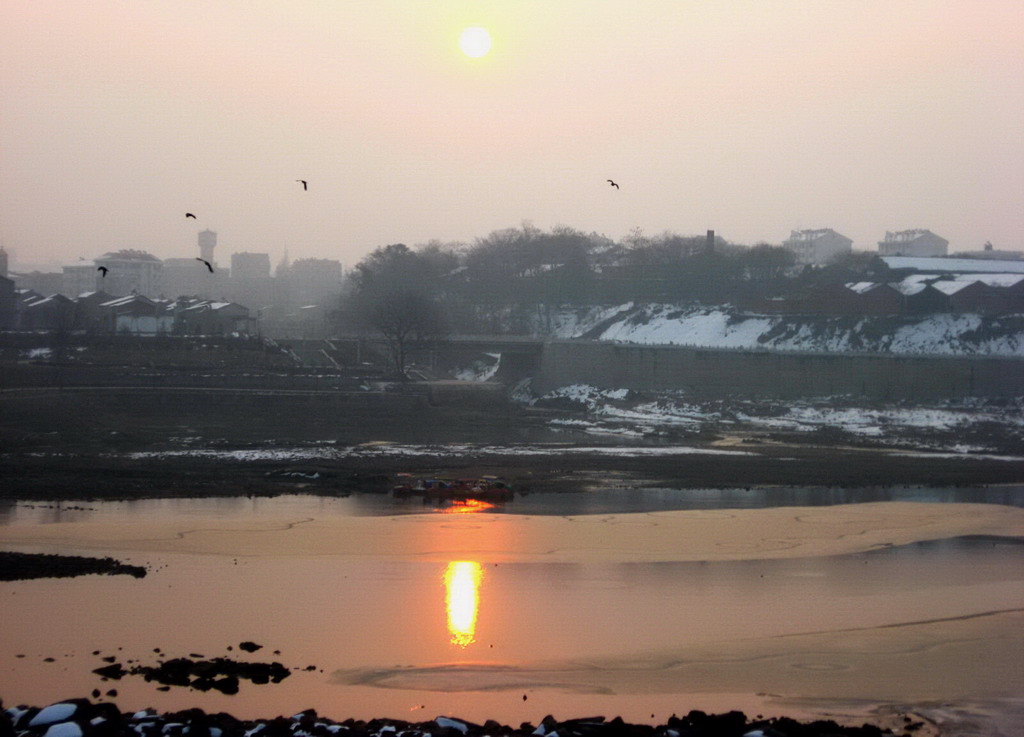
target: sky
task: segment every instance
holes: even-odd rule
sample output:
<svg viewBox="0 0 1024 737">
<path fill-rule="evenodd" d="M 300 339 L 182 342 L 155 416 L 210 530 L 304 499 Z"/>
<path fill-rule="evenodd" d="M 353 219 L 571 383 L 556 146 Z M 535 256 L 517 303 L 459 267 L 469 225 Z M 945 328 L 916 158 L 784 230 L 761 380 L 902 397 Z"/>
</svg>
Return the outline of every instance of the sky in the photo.
<svg viewBox="0 0 1024 737">
<path fill-rule="evenodd" d="M 951 252 L 993 246 L 1024 251 L 1024 2 L 1016 0 L 124 0 L 5 0 L 0 7 L 0 241 L 18 266 L 69 263 L 120 248 L 142 248 L 162 258 L 195 255 L 198 230 L 218 231 L 218 262 L 239 251 L 338 259 L 350 267 L 378 245 L 471 240 L 527 221 L 544 230 L 562 224 L 619 239 L 633 231 L 702 234 L 709 228 L 735 243 L 782 242 L 792 229 L 832 227 L 854 240 L 854 249 L 874 250 L 887 229 L 928 228 L 949 240 Z M 484 26 L 494 39 L 490 54 L 471 59 L 458 48 L 459 34 L 468 26 Z"/>
</svg>

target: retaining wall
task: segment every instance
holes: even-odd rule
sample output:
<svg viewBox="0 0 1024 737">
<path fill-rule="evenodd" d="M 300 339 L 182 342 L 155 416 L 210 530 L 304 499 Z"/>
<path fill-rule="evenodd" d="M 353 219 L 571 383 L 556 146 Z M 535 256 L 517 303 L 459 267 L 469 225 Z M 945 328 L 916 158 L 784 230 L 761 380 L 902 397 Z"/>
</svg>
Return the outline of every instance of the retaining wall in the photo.
<svg viewBox="0 0 1024 737">
<path fill-rule="evenodd" d="M 1007 397 L 1024 395 L 1024 357 L 915 356 L 875 354 L 823 354 L 688 348 L 582 341 L 546 343 L 535 388 L 541 392 L 574 383 L 588 383 L 599 387 L 659 390 L 683 390 L 695 396 L 708 397 L 738 395 L 788 398 L 848 394 L 883 400 L 929 400 L 972 396 Z"/>
</svg>

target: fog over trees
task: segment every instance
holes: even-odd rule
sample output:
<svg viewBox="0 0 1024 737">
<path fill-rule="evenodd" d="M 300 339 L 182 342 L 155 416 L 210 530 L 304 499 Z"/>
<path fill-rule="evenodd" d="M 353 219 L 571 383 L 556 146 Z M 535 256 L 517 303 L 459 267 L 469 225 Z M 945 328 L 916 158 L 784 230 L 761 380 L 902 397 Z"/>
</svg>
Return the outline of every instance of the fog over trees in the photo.
<svg viewBox="0 0 1024 737">
<path fill-rule="evenodd" d="M 522 334 L 549 327 L 554 308 L 649 301 L 751 304 L 755 300 L 794 292 L 821 282 L 855 279 L 867 270 L 872 259 L 858 255 L 848 256 L 825 268 L 807 269 L 797 266 L 791 250 L 763 243 L 750 247 L 730 243 L 719 237 L 710 244 L 706 236 L 684 236 L 671 232 L 648 236 L 638 228 L 618 243 L 601 234 L 559 225 L 547 232 L 528 223 L 495 231 L 468 244 L 433 241 L 411 248 L 403 244 L 384 245 L 371 253 L 350 271 L 333 321 L 341 332 L 377 333 L 390 342 L 396 367 L 403 367 L 405 354 L 412 343 L 447 334 Z"/>
</svg>

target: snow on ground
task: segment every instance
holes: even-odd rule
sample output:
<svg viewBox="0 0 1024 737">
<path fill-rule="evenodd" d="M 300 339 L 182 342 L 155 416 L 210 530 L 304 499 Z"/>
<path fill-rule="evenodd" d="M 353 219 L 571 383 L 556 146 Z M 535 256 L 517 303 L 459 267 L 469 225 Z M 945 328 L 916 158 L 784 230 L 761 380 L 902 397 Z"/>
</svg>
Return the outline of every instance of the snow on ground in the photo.
<svg viewBox="0 0 1024 737">
<path fill-rule="evenodd" d="M 549 421 L 549 426 L 557 430 L 595 434 L 639 435 L 645 437 L 671 436 L 678 433 L 719 432 L 773 432 L 808 433 L 825 431 L 844 434 L 851 440 L 867 441 L 880 445 L 938 449 L 966 453 L 996 450 L 1007 444 L 1018 446 L 1024 444 L 1024 400 L 1010 402 L 1005 406 L 988 406 L 979 401 L 910 407 L 896 404 L 863 406 L 845 397 L 795 401 L 765 400 L 754 401 L 734 399 L 697 401 L 689 399 L 681 392 L 635 392 L 603 389 L 585 384 L 573 384 L 525 401 L 536 407 L 570 411 L 575 408 L 580 415 L 559 417 Z"/>
<path fill-rule="evenodd" d="M 589 331 L 604 321 L 621 312 L 631 310 L 634 302 L 628 302 L 624 304 L 610 307 L 594 307 L 560 310 L 555 313 L 546 329 L 539 331 L 553 338 L 569 338 L 581 335 Z"/>
<path fill-rule="evenodd" d="M 752 452 L 682 446 L 584 446 L 572 444 L 544 445 L 529 444 L 513 445 L 440 444 L 432 445 L 389 443 L 375 443 L 338 448 L 310 447 L 229 450 L 199 449 L 168 451 L 149 451 L 128 453 L 123 456 L 134 459 L 145 459 L 181 457 L 207 458 L 240 461 L 285 461 L 342 460 L 346 458 L 382 458 L 405 457 L 513 456 L 593 455 L 638 457 L 643 456 L 667 456 L 696 454 L 742 456 L 756 455 Z"/>
<path fill-rule="evenodd" d="M 709 307 L 654 304 L 635 306 L 628 304 L 592 311 L 583 316 L 569 312 L 562 317 L 554 337 L 579 337 L 618 314 L 618 319 L 604 326 L 599 335 L 588 335 L 595 339 L 646 344 L 683 345 L 724 348 L 846 352 L 888 352 L 912 354 L 967 354 L 1024 356 L 1024 323 L 1019 315 L 988 318 L 973 314 L 939 314 L 900 319 L 890 316 L 851 318 L 744 314 L 728 306 Z"/>
<path fill-rule="evenodd" d="M 483 382 L 490 381 L 499 370 L 501 355 L 500 353 L 486 353 L 488 360 L 480 360 L 476 361 L 468 368 L 461 369 L 454 372 L 454 378 L 465 381 L 474 381 Z"/>
<path fill-rule="evenodd" d="M 642 310 L 606 329 L 599 338 L 603 340 L 619 340 L 638 343 L 690 345 L 729 347 L 758 347 L 757 339 L 773 326 L 771 318 L 755 318 L 736 321 L 729 312 L 722 309 L 704 309 L 685 312 L 670 305 L 655 305 Z"/>
</svg>

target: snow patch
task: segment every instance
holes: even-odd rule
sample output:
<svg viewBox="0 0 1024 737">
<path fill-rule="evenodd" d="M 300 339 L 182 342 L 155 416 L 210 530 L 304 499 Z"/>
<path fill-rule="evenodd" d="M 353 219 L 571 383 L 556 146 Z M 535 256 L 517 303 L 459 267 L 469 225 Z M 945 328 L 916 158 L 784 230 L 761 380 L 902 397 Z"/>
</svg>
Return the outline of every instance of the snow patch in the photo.
<svg viewBox="0 0 1024 737">
<path fill-rule="evenodd" d="M 976 314 L 941 313 L 918 317 L 866 316 L 861 318 L 766 315 L 745 314 L 729 306 L 707 307 L 691 305 L 649 304 L 633 309 L 630 303 L 603 310 L 602 314 L 620 317 L 589 338 L 630 343 L 691 346 L 711 348 L 756 349 L 821 352 L 867 352 L 915 354 L 1024 356 L 1024 325 L 1019 314 L 986 318 Z M 564 331 L 554 337 L 581 337 L 585 332 L 582 322 L 574 332 Z"/>
</svg>

